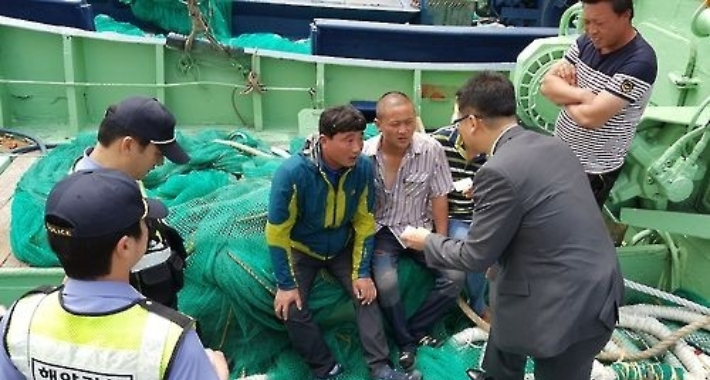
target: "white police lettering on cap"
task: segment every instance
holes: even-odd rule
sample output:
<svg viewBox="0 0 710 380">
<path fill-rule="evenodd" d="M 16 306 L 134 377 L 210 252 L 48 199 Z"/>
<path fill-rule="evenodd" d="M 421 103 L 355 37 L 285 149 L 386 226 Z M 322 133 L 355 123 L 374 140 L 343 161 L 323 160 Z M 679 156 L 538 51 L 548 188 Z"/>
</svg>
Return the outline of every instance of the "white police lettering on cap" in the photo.
<svg viewBox="0 0 710 380">
<path fill-rule="evenodd" d="M 157 145 L 164 145 L 172 143 L 176 141 L 176 138 L 174 137 L 168 140 L 157 141 L 155 140 L 150 140 L 150 143 Z"/>
</svg>

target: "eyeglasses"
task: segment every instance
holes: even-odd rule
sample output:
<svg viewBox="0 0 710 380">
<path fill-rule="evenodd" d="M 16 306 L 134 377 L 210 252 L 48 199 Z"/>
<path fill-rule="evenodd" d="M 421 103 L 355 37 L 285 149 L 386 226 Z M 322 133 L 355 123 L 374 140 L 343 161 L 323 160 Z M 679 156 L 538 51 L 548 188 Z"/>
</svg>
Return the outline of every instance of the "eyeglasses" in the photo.
<svg viewBox="0 0 710 380">
<path fill-rule="evenodd" d="M 471 116 L 472 115 L 466 115 L 452 121 L 452 125 L 457 125 L 463 121 Z"/>
<path fill-rule="evenodd" d="M 484 119 L 484 116 L 477 115 L 473 114 L 468 114 L 452 121 L 452 125 L 458 127 L 459 124 L 465 120 L 471 117 L 472 117 L 479 120 Z"/>
</svg>

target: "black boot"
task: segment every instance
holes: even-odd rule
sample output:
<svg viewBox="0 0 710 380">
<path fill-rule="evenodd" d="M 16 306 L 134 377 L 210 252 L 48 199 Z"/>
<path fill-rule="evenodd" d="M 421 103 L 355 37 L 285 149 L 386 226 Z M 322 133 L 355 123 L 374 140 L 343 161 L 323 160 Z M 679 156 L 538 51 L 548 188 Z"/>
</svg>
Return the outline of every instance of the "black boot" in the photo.
<svg viewBox="0 0 710 380">
<path fill-rule="evenodd" d="M 493 380 L 493 378 L 486 375 L 484 371 L 473 369 L 474 368 L 470 368 L 466 370 L 467 377 L 471 380 Z"/>
</svg>

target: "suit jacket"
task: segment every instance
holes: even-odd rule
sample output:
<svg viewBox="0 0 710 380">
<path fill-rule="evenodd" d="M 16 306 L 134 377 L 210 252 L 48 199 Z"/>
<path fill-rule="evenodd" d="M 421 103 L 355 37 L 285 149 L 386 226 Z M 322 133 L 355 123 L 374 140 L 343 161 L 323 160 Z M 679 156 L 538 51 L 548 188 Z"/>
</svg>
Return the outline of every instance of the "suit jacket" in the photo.
<svg viewBox="0 0 710 380">
<path fill-rule="evenodd" d="M 623 294 L 623 281 L 614 247 L 579 161 L 566 144 L 557 138 L 544 136 L 517 126 L 503 133 L 487 163 L 480 168 L 474 179 L 475 222 L 464 242 L 436 234 L 430 234 L 426 241 L 425 253 L 428 264 L 435 267 L 474 271 L 484 271 L 497 261 L 500 271 L 491 284 L 491 296 L 494 303 L 491 339 L 503 351 L 541 358 L 556 356 L 574 343 L 604 334 L 614 328 Z"/>
</svg>

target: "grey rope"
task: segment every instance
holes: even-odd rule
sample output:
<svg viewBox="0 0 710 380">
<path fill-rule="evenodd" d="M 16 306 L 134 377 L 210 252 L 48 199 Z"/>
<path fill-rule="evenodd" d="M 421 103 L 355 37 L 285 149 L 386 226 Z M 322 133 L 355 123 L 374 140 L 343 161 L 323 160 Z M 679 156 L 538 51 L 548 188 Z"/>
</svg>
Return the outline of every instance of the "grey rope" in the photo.
<svg viewBox="0 0 710 380">
<path fill-rule="evenodd" d="M 603 352 L 597 355 L 596 358 L 601 361 L 638 361 L 656 357 L 664 353 L 672 346 L 685 337 L 705 326 L 710 325 L 710 316 L 706 316 L 704 319 L 696 321 L 675 331 L 649 349 L 637 352 L 629 353 L 623 350 L 615 352 Z"/>
<path fill-rule="evenodd" d="M 706 315 L 710 315 L 710 308 L 704 306 L 666 292 L 626 279 L 624 279 L 624 283 L 627 288 L 641 292 L 673 303 L 687 308 L 693 311 Z"/>
<path fill-rule="evenodd" d="M 475 313 L 472 309 L 464 299 L 464 298 L 460 296 L 457 301 L 459 307 L 464 314 L 480 328 L 487 333 L 490 331 L 490 327 L 488 323 Z"/>
</svg>

